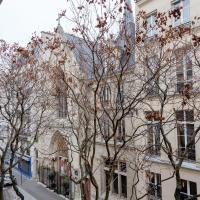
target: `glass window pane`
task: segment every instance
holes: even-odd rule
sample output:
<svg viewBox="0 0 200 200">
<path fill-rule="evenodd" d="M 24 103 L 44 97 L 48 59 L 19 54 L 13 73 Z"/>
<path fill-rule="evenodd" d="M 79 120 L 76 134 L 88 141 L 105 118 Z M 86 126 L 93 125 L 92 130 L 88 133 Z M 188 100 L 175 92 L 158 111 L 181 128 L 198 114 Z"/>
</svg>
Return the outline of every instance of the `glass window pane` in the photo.
<svg viewBox="0 0 200 200">
<path fill-rule="evenodd" d="M 195 145 L 192 146 L 192 147 L 188 149 L 188 159 L 191 160 L 195 161 L 196 160 L 196 156 Z"/>
<path fill-rule="evenodd" d="M 184 131 L 185 133 L 184 129 L 184 125 L 182 124 L 177 124 L 177 135 L 180 136 L 184 136 Z"/>
<path fill-rule="evenodd" d="M 147 172 L 149 173 L 147 174 L 149 179 L 148 190 L 149 196 L 150 194 L 150 199 L 152 198 L 154 199 L 155 197 L 155 199 L 159 198 L 160 199 L 162 195 L 161 182 L 161 174 Z"/>
<path fill-rule="evenodd" d="M 187 110 L 186 112 L 185 110 L 186 116 L 186 121 L 194 121 L 194 111 L 192 110 Z"/>
<path fill-rule="evenodd" d="M 156 57 L 150 57 L 148 60 L 148 67 L 149 67 L 151 72 L 155 72 L 156 70 L 157 65 L 156 61 Z"/>
<path fill-rule="evenodd" d="M 194 124 L 188 124 L 186 125 L 187 129 L 187 137 L 189 138 L 193 135 L 194 131 Z M 190 141 L 190 140 L 189 139 L 189 141 Z"/>
<path fill-rule="evenodd" d="M 184 74 L 182 73 L 177 73 L 177 81 L 179 82 L 184 81 Z"/>
<path fill-rule="evenodd" d="M 178 55 L 176 56 L 181 56 L 181 58 L 179 57 L 177 58 L 176 63 L 176 72 L 179 73 L 183 73 L 183 57 L 182 59 L 183 56 L 182 55 Z"/>
<path fill-rule="evenodd" d="M 155 22 L 156 18 L 155 13 L 152 14 L 147 17 L 147 30 L 148 28 L 147 36 L 150 37 L 157 33 L 155 26 L 157 24 Z"/>
<path fill-rule="evenodd" d="M 160 140 L 160 124 L 157 124 L 155 127 L 155 155 L 159 155 L 160 153 L 160 145 L 161 147 Z"/>
<path fill-rule="evenodd" d="M 183 23 L 185 23 L 189 22 L 190 18 L 190 13 L 189 0 L 183 0 Z"/>
<path fill-rule="evenodd" d="M 150 155 L 152 152 L 153 154 L 153 126 L 152 125 L 148 125 L 148 129 L 147 142 L 149 150 Z"/>
<path fill-rule="evenodd" d="M 149 176 L 150 180 L 149 182 L 155 184 L 155 174 L 154 173 L 150 173 L 150 178 Z"/>
<path fill-rule="evenodd" d="M 162 193 L 161 186 L 157 186 L 157 197 L 161 198 L 162 197 Z"/>
<path fill-rule="evenodd" d="M 195 182 L 190 182 L 192 181 L 189 182 L 190 186 L 190 195 L 196 195 L 197 193 L 197 187 Z"/>
<path fill-rule="evenodd" d="M 125 172 L 126 172 L 126 163 L 124 162 L 120 162 L 120 171 Z"/>
<path fill-rule="evenodd" d="M 178 111 L 176 111 L 176 120 L 179 121 L 184 121 L 184 111 L 182 110 Z"/>
<path fill-rule="evenodd" d="M 152 36 L 151 25 L 151 15 L 147 17 L 147 27 L 148 33 L 147 31 L 147 36 L 151 37 Z"/>
<path fill-rule="evenodd" d="M 113 176 L 113 193 L 119 194 L 118 193 L 118 174 L 114 173 Z"/>
<path fill-rule="evenodd" d="M 191 56 L 188 52 L 188 56 L 187 54 L 185 58 L 186 64 L 186 69 L 189 70 L 189 69 L 192 70 L 192 63 Z"/>
<path fill-rule="evenodd" d="M 186 195 L 188 191 L 187 190 L 187 181 L 182 179 L 181 182 L 181 192 L 185 193 Z"/>
<path fill-rule="evenodd" d="M 178 136 L 178 146 L 181 151 L 181 149 L 184 150 L 185 148 L 185 138 L 182 134 L 182 136 Z"/>
<path fill-rule="evenodd" d="M 122 175 L 121 176 L 121 190 L 122 196 L 127 197 L 127 177 Z"/>
<path fill-rule="evenodd" d="M 193 77 L 192 70 L 188 70 L 187 73 L 187 80 L 191 80 Z"/>
</svg>

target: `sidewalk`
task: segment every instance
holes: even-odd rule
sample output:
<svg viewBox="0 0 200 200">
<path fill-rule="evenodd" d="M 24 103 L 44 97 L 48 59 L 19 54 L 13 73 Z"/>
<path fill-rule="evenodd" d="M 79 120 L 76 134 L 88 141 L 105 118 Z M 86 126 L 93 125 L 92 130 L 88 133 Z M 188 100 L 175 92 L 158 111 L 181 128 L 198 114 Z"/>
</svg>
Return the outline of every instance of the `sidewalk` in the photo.
<svg viewBox="0 0 200 200">
<path fill-rule="evenodd" d="M 5 199 L 6 200 L 20 200 L 20 199 L 16 194 L 12 187 L 8 187 L 4 189 Z M 22 188 L 18 187 L 20 191 L 24 196 L 25 200 L 38 200 L 32 196 L 24 190 Z"/>
</svg>

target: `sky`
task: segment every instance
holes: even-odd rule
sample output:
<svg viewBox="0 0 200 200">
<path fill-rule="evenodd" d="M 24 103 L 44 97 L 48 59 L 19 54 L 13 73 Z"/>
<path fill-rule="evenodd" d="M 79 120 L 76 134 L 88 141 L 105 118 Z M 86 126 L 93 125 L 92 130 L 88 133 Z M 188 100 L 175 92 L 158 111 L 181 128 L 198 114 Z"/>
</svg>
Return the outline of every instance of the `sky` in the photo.
<svg viewBox="0 0 200 200">
<path fill-rule="evenodd" d="M 67 0 L 4 0 L 0 6 L 0 39 L 3 39 L 10 43 L 18 42 L 21 46 L 25 46 L 30 40 L 33 33 L 36 32 L 36 34 L 40 36 L 41 31 L 48 31 L 52 32 L 58 23 L 56 20 L 58 17 L 58 13 L 61 13 L 61 11 L 66 10 L 66 15 L 70 18 L 72 13 L 70 11 L 69 4 L 67 4 Z M 61 24 L 65 32 L 72 32 L 72 22 L 70 27 L 69 21 L 65 20 L 61 20 Z M 132 2 L 134 0 L 126 0 Z M 114 26 L 114 30 L 116 29 Z"/>
<path fill-rule="evenodd" d="M 3 0 L 3 2 L 0 6 L 0 39 L 3 39 L 10 43 L 16 42 L 23 46 L 24 46 L 29 42 L 32 35 L 35 31 L 39 36 L 41 31 L 53 31 L 54 27 L 56 27 L 57 23 L 56 18 L 57 20 L 58 15 L 61 11 L 66 9 L 67 4 L 67 0 Z"/>
</svg>

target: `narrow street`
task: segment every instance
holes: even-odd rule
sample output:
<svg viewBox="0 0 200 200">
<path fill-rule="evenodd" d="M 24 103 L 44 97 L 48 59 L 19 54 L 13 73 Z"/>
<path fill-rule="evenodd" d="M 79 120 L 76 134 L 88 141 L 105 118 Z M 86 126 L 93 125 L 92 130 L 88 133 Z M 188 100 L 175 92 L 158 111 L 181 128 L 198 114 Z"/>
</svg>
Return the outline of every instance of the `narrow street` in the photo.
<svg viewBox="0 0 200 200">
<path fill-rule="evenodd" d="M 55 193 L 49 190 L 42 185 L 33 180 L 26 178 L 28 177 L 23 176 L 17 171 L 14 172 L 14 173 L 18 183 L 20 189 L 23 194 L 24 194 L 25 200 L 63 200 L 66 198 L 61 197 Z M 13 191 L 12 187 L 6 187 L 4 190 L 5 196 L 6 196 L 5 200 L 18 200 L 16 196 L 14 191 Z"/>
</svg>

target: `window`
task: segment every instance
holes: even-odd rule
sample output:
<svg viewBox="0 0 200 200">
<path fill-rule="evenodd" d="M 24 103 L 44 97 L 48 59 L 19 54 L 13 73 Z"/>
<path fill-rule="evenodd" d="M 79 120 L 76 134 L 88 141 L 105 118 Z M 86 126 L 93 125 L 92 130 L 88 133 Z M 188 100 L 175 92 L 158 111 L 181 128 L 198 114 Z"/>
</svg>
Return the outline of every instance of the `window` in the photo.
<svg viewBox="0 0 200 200">
<path fill-rule="evenodd" d="M 108 117 L 104 116 L 103 116 L 100 122 L 101 129 L 101 133 L 104 139 L 107 139 L 110 135 L 110 121 Z"/>
<path fill-rule="evenodd" d="M 150 111 L 146 112 L 147 125 L 147 135 L 148 153 L 151 155 L 160 155 L 160 146 L 161 148 L 160 139 L 160 123 L 159 118 L 160 120 L 159 113 L 160 112 L 154 111 Z"/>
<path fill-rule="evenodd" d="M 181 183 L 181 193 L 180 191 L 181 195 L 181 200 L 184 200 L 197 194 L 197 187 L 195 182 L 184 180 L 182 178 Z M 197 200 L 197 198 L 192 199 L 195 200 Z"/>
<path fill-rule="evenodd" d="M 125 119 L 121 119 L 118 123 L 117 132 L 117 139 L 120 143 L 121 142 L 125 140 Z"/>
<path fill-rule="evenodd" d="M 147 86 L 147 94 L 151 96 L 158 95 L 159 91 L 159 77 L 157 73 L 156 75 L 157 71 L 157 67 L 158 65 L 156 56 L 151 56 L 153 57 L 148 58 L 147 65 L 148 70 L 147 73 L 147 78 L 148 78 L 147 82 L 150 78 L 150 80 Z"/>
<path fill-rule="evenodd" d="M 179 110 L 181 111 L 176 111 L 177 128 L 178 146 L 178 153 L 180 157 L 182 157 L 187 145 L 191 140 L 194 132 L 194 115 L 193 110 Z M 187 154 L 184 158 L 192 160 L 195 160 L 195 142 L 188 148 L 188 152 Z"/>
<path fill-rule="evenodd" d="M 148 195 L 148 200 L 160 200 L 162 199 L 162 195 L 161 178 L 161 174 L 151 172 L 147 172 L 147 177 L 148 181 L 147 185 Z"/>
<path fill-rule="evenodd" d="M 157 32 L 156 27 L 156 21 L 155 23 L 156 19 L 156 12 L 153 13 L 149 15 L 148 15 L 146 19 L 147 19 L 147 36 L 150 37 L 154 36 Z"/>
<path fill-rule="evenodd" d="M 119 103 L 119 105 L 123 103 L 124 101 L 124 93 L 123 84 L 121 85 L 119 85 L 117 89 L 117 94 L 116 101 L 118 105 Z"/>
<path fill-rule="evenodd" d="M 172 2 L 172 6 L 173 10 L 177 10 L 176 18 L 175 16 L 173 22 L 174 26 L 178 26 L 182 24 L 188 23 L 190 19 L 190 5 L 189 0 L 175 0 Z M 179 8 L 180 10 L 180 15 L 179 12 Z M 183 9 L 180 9 L 181 8 Z"/>
<path fill-rule="evenodd" d="M 177 92 L 181 93 L 182 92 L 184 88 L 188 87 L 188 89 L 191 89 L 193 84 L 193 76 L 192 63 L 190 53 L 188 53 L 184 55 L 180 52 L 181 53 L 177 53 L 176 58 L 177 56 L 176 63 L 176 67 L 177 85 Z"/>
<path fill-rule="evenodd" d="M 153 124 L 149 124 L 147 125 L 148 129 L 148 153 L 152 155 L 160 155 L 160 124 L 161 123 L 157 122 Z"/>
<path fill-rule="evenodd" d="M 31 109 L 29 108 L 27 109 L 26 109 L 23 118 L 24 116 L 23 122 L 23 126 L 21 130 L 21 136 L 30 136 L 31 132 L 31 128 L 30 130 L 31 124 Z"/>
<path fill-rule="evenodd" d="M 59 118 L 63 118 L 67 117 L 67 106 L 68 108 L 67 100 L 66 96 L 60 92 L 59 91 L 58 98 L 58 116 Z"/>
<path fill-rule="evenodd" d="M 109 86 L 110 85 L 107 85 L 103 87 L 101 91 L 100 97 L 100 101 L 103 103 L 109 103 L 111 99 L 111 90 Z"/>
<path fill-rule="evenodd" d="M 114 165 L 114 167 L 112 161 L 110 162 L 109 160 L 105 160 L 105 165 L 104 169 L 105 173 L 105 183 L 107 187 L 109 183 L 109 177 L 110 179 L 111 177 L 111 183 L 110 181 L 111 187 L 111 189 L 112 193 L 116 194 L 122 197 L 127 197 L 127 183 L 126 166 L 126 162 L 122 161 L 115 162 Z M 109 169 L 113 166 L 114 168 L 114 172 L 113 173 L 110 178 L 110 176 L 109 171 Z"/>
</svg>

